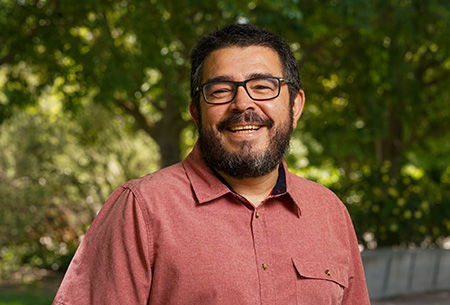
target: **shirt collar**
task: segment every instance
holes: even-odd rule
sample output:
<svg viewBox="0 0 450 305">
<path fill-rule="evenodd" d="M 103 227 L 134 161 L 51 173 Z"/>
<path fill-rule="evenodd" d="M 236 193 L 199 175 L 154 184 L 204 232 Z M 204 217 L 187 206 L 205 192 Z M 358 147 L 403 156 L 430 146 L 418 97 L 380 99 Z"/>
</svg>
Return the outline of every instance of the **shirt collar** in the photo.
<svg viewBox="0 0 450 305">
<path fill-rule="evenodd" d="M 280 196 L 286 193 L 286 177 L 283 164 L 280 164 L 279 169 L 279 173 L 278 177 L 277 182 L 270 195 L 274 196 Z M 214 169 L 212 169 L 213 172 L 218 179 L 229 188 L 229 190 L 235 194 L 236 195 L 245 199 L 231 187 L 225 179 Z"/>
<path fill-rule="evenodd" d="M 198 143 L 197 142 L 192 151 L 182 163 L 185 169 L 196 197 L 200 204 L 206 203 L 233 192 L 231 188 L 219 178 L 215 173 L 203 160 Z M 283 159 L 279 169 L 279 174 L 277 182 L 272 192 L 272 196 L 276 197 L 288 194 L 297 207 L 300 214 L 300 207 L 298 199 L 298 190 L 289 187 L 290 183 L 289 174 L 285 160 Z"/>
<path fill-rule="evenodd" d="M 216 199 L 228 193 L 231 193 L 230 189 L 218 179 L 210 167 L 203 161 L 198 143 L 194 147 L 192 151 L 182 163 L 184 167 L 189 180 L 199 203 L 202 204 Z"/>
</svg>

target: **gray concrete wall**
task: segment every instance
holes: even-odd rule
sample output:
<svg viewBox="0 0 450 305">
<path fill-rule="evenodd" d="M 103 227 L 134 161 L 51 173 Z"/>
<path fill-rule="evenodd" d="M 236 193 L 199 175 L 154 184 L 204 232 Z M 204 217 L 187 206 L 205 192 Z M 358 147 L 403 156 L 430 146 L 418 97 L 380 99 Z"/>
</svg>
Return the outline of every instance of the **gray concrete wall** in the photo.
<svg viewBox="0 0 450 305">
<path fill-rule="evenodd" d="M 373 300 L 403 295 L 415 294 L 443 290 L 450 290 L 450 250 L 436 249 L 392 250 L 394 249 L 379 249 L 375 250 L 367 250 L 362 252 L 362 256 L 370 298 Z"/>
</svg>

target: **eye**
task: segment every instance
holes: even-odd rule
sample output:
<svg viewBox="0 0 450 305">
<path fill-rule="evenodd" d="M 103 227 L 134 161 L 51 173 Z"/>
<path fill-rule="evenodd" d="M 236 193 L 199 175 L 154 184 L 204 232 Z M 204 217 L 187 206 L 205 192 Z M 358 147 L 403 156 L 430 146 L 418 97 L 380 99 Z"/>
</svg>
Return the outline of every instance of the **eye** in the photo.
<svg viewBox="0 0 450 305">
<path fill-rule="evenodd" d="M 259 84 L 255 86 L 251 89 L 258 90 L 269 90 L 273 89 L 271 87 L 260 84 Z"/>
<path fill-rule="evenodd" d="M 225 94 L 230 92 L 232 91 L 228 88 L 219 88 L 211 92 L 212 95 L 223 94 Z"/>
<path fill-rule="evenodd" d="M 206 95 L 210 98 L 219 98 L 228 97 L 231 93 L 231 96 L 234 92 L 234 87 L 232 83 L 224 82 L 212 82 L 214 83 L 210 83 L 204 88 Z"/>
<path fill-rule="evenodd" d="M 257 92 L 266 91 L 271 91 L 276 90 L 277 86 L 277 82 L 272 79 L 268 78 L 263 78 L 259 79 L 255 79 L 248 83 L 249 88 L 253 91 L 259 91 Z"/>
</svg>

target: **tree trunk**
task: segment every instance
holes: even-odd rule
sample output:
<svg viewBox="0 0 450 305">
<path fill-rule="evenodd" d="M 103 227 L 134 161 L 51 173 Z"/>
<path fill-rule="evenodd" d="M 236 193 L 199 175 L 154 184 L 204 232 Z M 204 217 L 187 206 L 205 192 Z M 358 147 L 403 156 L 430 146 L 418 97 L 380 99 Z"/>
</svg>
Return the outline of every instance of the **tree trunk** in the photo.
<svg viewBox="0 0 450 305">
<path fill-rule="evenodd" d="M 165 98 L 166 106 L 161 109 L 162 113 L 162 117 L 154 126 L 150 134 L 159 146 L 161 162 L 160 167 L 163 168 L 174 164 L 180 161 L 181 157 L 180 140 L 181 133 L 188 123 L 187 121 L 183 120 L 176 98 L 166 93 Z"/>
<path fill-rule="evenodd" d="M 387 130 L 386 135 L 377 139 L 375 143 L 375 149 L 377 162 L 381 167 L 387 161 L 390 163 L 389 174 L 391 178 L 396 178 L 400 175 L 401 165 L 401 156 L 403 152 L 403 128 L 400 119 L 396 115 L 394 110 L 388 108 L 386 115 Z"/>
<path fill-rule="evenodd" d="M 181 133 L 188 123 L 182 117 L 178 107 L 173 99 L 167 98 L 165 107 L 160 109 L 162 112 L 162 116 L 160 120 L 156 122 L 152 122 L 141 110 L 138 105 L 130 101 L 118 100 L 115 101 L 118 106 L 123 109 L 129 114 L 134 117 L 136 123 L 136 127 L 144 131 L 152 138 L 153 138 L 159 147 L 160 153 L 160 166 L 161 168 L 169 166 L 180 161 L 181 154 L 180 145 L 180 137 Z"/>
<path fill-rule="evenodd" d="M 168 122 L 168 119 L 167 122 L 162 122 L 161 126 L 166 126 L 168 128 L 158 128 L 158 132 L 155 132 L 153 137 L 159 147 L 161 160 L 160 167 L 163 168 L 171 165 L 176 163 L 180 161 L 181 154 L 180 145 L 180 136 L 183 128 L 176 128 L 177 122 Z"/>
</svg>

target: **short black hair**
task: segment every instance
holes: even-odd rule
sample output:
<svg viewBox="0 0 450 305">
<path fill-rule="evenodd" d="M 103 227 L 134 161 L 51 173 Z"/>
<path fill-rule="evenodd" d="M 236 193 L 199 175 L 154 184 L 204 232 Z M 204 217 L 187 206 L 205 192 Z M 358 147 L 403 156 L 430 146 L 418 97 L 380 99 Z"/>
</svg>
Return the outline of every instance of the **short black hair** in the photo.
<svg viewBox="0 0 450 305">
<path fill-rule="evenodd" d="M 191 54 L 191 76 L 190 80 L 191 88 L 191 100 L 196 110 L 199 110 L 199 95 L 196 89 L 201 83 L 203 70 L 203 64 L 205 60 L 213 51 L 228 47 L 239 47 L 260 46 L 269 47 L 278 53 L 283 70 L 283 77 L 290 83 L 289 87 L 290 101 L 292 106 L 293 101 L 302 87 L 301 81 L 299 76 L 297 62 L 293 53 L 286 41 L 280 36 L 264 28 L 250 24 L 241 24 L 235 23 L 224 27 L 202 38 L 194 49 Z"/>
</svg>

